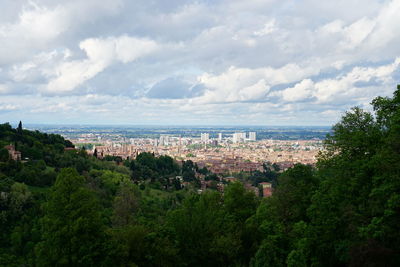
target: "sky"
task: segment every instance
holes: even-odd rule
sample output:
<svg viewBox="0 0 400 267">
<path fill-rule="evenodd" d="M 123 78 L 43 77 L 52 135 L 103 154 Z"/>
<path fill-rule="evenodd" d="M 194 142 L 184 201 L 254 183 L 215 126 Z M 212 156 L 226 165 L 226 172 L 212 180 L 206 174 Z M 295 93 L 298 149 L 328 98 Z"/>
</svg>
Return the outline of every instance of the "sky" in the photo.
<svg viewBox="0 0 400 267">
<path fill-rule="evenodd" d="M 16 122 L 50 124 L 180 125 L 333 125 L 345 112 L 355 105 L 370 111 L 370 101 L 377 96 L 391 96 L 400 80 L 400 0 L 341 0 L 331 1 L 309 0 L 184 0 L 67 0 L 2 0 L 2 11 L 0 15 L 0 122 Z"/>
</svg>

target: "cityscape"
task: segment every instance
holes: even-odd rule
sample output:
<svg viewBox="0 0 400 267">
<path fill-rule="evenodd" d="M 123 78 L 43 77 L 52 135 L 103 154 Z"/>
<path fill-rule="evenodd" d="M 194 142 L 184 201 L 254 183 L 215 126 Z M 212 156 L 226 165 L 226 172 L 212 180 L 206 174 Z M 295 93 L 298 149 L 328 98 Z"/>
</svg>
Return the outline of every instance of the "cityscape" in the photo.
<svg viewBox="0 0 400 267">
<path fill-rule="evenodd" d="M 96 149 L 97 158 L 103 158 L 107 156 L 119 157 L 123 159 L 135 159 L 141 152 L 150 152 L 157 156 L 166 155 L 171 157 L 178 161 L 192 160 L 200 167 L 206 167 L 214 173 L 221 174 L 239 173 L 243 171 L 248 172 L 257 170 L 261 171 L 264 163 L 276 164 L 283 171 L 297 163 L 308 164 L 312 165 L 316 163 L 318 154 L 323 148 L 323 137 L 331 130 L 327 127 L 237 127 L 242 131 L 236 131 L 237 128 L 199 127 L 152 127 L 140 128 L 118 127 L 101 127 L 85 126 L 81 127 L 55 126 L 30 126 L 34 129 L 42 129 L 48 132 L 60 134 L 80 148 L 84 148 L 89 154 L 93 155 Z M 296 139 L 301 136 L 304 139 Z"/>
</svg>

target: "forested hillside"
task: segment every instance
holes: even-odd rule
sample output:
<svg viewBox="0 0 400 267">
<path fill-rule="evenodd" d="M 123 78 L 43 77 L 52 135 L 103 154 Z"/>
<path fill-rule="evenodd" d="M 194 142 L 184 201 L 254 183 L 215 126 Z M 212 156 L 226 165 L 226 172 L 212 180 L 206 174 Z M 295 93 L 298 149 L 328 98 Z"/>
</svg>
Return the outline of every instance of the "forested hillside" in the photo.
<svg viewBox="0 0 400 267">
<path fill-rule="evenodd" d="M 394 266 L 400 265 L 400 86 L 391 98 L 378 97 L 372 102 L 373 114 L 356 107 L 344 114 L 340 122 L 333 126 L 332 134 L 326 137 L 324 151 L 320 154 L 317 167 L 298 165 L 282 173 L 264 173 L 254 177 L 261 181 L 273 176 L 274 191 L 271 197 L 261 199 L 238 182 L 227 185 L 223 193 L 210 189 L 198 194 L 199 176 L 215 179 L 214 175 L 190 162 L 179 163 L 166 156 L 157 157 L 149 153 L 140 154 L 135 160 L 124 160 L 110 157 L 100 160 L 82 150 L 74 149 L 72 144 L 60 136 L 24 130 L 21 124 L 14 130 L 8 123 L 0 125 L 0 266 Z"/>
</svg>

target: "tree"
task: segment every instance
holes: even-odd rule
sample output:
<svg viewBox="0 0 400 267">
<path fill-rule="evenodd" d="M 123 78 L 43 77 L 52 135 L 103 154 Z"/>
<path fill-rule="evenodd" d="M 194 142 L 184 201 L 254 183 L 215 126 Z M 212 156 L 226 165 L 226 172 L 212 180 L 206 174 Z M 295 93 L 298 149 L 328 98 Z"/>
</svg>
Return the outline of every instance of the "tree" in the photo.
<svg viewBox="0 0 400 267">
<path fill-rule="evenodd" d="M 216 192 L 207 192 L 199 196 L 194 194 L 185 200 L 182 206 L 178 209 L 170 212 L 167 217 L 167 226 L 171 233 L 171 238 L 177 243 L 183 263 L 182 265 L 193 266 L 225 266 L 234 265 L 240 246 L 240 240 L 235 227 L 232 217 L 228 217 L 222 206 L 221 195 Z"/>
<path fill-rule="evenodd" d="M 286 266 L 287 260 L 291 264 L 300 258 L 309 247 L 303 248 L 305 231 L 300 231 L 297 229 L 307 229 L 307 225 L 308 219 L 307 214 L 307 210 L 310 205 L 312 196 L 318 185 L 318 180 L 315 176 L 312 167 L 304 165 L 298 164 L 284 172 L 278 179 L 277 187 L 272 196 L 267 199 L 259 206 L 255 218 L 259 225 L 258 231 L 263 238 L 256 254 L 252 261 L 252 266 Z M 303 262 L 308 259 L 302 259 Z"/>
<path fill-rule="evenodd" d="M 96 199 L 93 193 L 85 187 L 84 178 L 78 174 L 75 169 L 68 168 L 62 170 L 58 176 L 48 201 L 45 206 L 45 216 L 42 220 L 43 230 L 43 241 L 38 244 L 36 249 L 39 257 L 38 261 L 38 265 L 43 266 L 92 266 L 100 262 L 103 255 L 104 229 L 100 215 L 100 210 Z"/>
<path fill-rule="evenodd" d="M 253 215 L 258 205 L 257 196 L 251 191 L 249 191 L 244 188 L 243 184 L 239 182 L 236 182 L 231 184 L 226 188 L 224 196 L 224 207 L 229 214 L 236 219 L 234 220 L 242 223 L 252 215 Z"/>
<path fill-rule="evenodd" d="M 140 197 L 140 192 L 137 186 L 129 182 L 126 182 L 121 184 L 118 192 L 114 200 L 113 211 L 113 224 L 120 227 L 128 225 L 134 223 L 134 214 L 138 211 L 139 207 Z"/>
<path fill-rule="evenodd" d="M 224 209 L 233 222 L 231 227 L 234 227 L 234 231 L 241 244 L 237 249 L 237 257 L 242 265 L 247 265 L 251 257 L 255 252 L 254 242 L 255 240 L 254 231 L 247 227 L 246 222 L 256 211 L 259 203 L 258 198 L 253 191 L 247 190 L 239 181 L 228 185 L 224 193 Z"/>
<path fill-rule="evenodd" d="M 9 154 L 8 150 L 4 148 L 0 148 L 0 161 L 1 161 L 5 162 L 9 160 L 10 157 Z"/>
<path fill-rule="evenodd" d="M 20 121 L 17 128 L 17 133 L 21 135 L 22 135 L 23 130 L 22 126 L 22 122 Z"/>
<path fill-rule="evenodd" d="M 358 108 L 354 108 L 343 116 L 341 121 L 333 127 L 333 133 L 326 139 L 326 153 L 322 154 L 318 162 L 318 174 L 321 180 L 321 184 L 313 196 L 308 212 L 311 221 L 307 236 L 310 243 L 310 256 L 312 260 L 326 266 L 349 264 L 356 266 L 396 266 L 400 264 L 400 257 L 398 252 L 400 247 L 399 227 L 397 223 L 400 219 L 400 181 L 399 177 L 400 167 L 398 163 L 400 158 L 400 88 L 399 85 L 392 98 L 385 98 L 379 97 L 373 100 L 374 115 Z"/>
<path fill-rule="evenodd" d="M 195 180 L 196 178 L 195 173 L 196 175 L 195 166 L 193 162 L 194 161 L 188 160 L 187 161 L 183 161 L 182 168 L 182 174 L 184 181 L 188 181 L 189 182 Z"/>
<path fill-rule="evenodd" d="M 340 122 L 332 127 L 333 134 L 328 134 L 325 143 L 327 150 L 331 152 L 340 152 L 342 156 L 357 157 L 364 157 L 373 154 L 379 146 L 380 134 L 378 124 L 376 123 L 372 114 L 356 107 L 345 113 Z"/>
<path fill-rule="evenodd" d="M 14 217 L 15 216 L 21 216 L 23 211 L 24 205 L 25 207 L 32 197 L 32 195 L 28 188 L 25 184 L 21 183 L 14 183 L 11 187 L 10 196 L 9 200 L 10 210 Z"/>
</svg>

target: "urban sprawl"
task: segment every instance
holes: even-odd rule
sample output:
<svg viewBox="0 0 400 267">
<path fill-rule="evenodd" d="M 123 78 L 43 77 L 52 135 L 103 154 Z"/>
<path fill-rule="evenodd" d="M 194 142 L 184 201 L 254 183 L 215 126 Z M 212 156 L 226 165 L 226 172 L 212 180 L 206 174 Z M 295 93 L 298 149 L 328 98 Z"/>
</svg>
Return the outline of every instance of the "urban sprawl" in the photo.
<svg viewBox="0 0 400 267">
<path fill-rule="evenodd" d="M 160 155 L 167 155 L 179 161 L 190 160 L 197 164 L 200 167 L 205 167 L 214 173 L 219 174 L 227 174 L 240 172 L 244 171 L 249 172 L 257 170 L 262 170 L 264 163 L 277 164 L 281 171 L 293 166 L 295 163 L 314 164 L 318 153 L 322 148 L 322 140 L 275 140 L 269 139 L 257 140 L 257 132 L 238 132 L 231 134 L 227 134 L 219 133 L 214 138 L 210 138 L 210 133 L 202 133 L 197 137 L 185 137 L 160 134 L 158 138 L 127 138 L 121 135 L 92 133 L 84 133 L 71 140 L 75 145 L 83 147 L 92 155 L 96 149 L 97 157 L 102 158 L 110 156 L 133 159 L 142 152 L 150 152 L 157 156 Z"/>
</svg>

